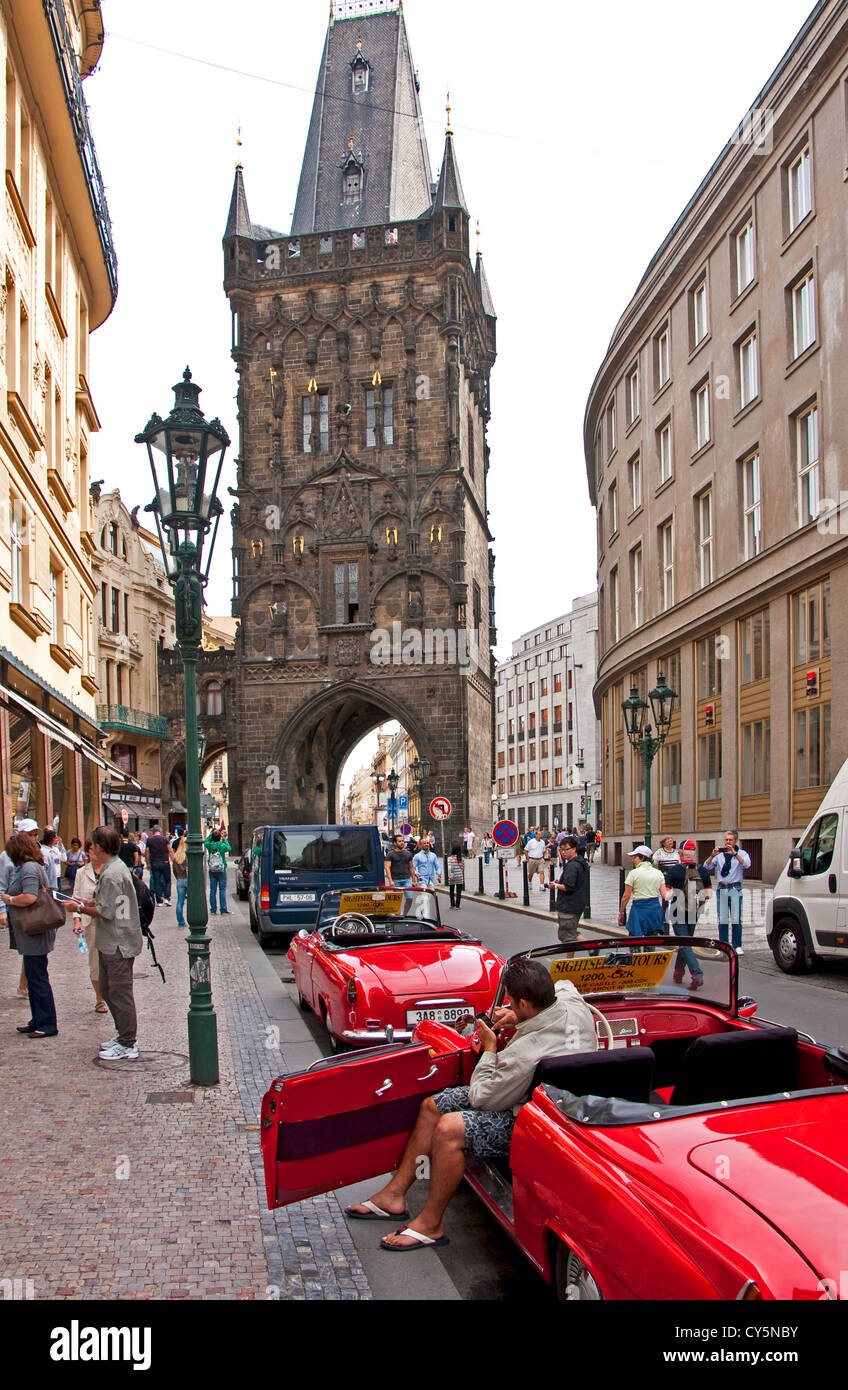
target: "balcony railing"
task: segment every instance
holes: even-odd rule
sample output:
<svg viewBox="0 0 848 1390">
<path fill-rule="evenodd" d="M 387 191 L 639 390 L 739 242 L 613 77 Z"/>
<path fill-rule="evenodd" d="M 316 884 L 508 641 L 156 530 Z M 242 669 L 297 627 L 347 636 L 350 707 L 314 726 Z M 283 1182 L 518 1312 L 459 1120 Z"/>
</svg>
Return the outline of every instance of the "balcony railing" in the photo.
<svg viewBox="0 0 848 1390">
<path fill-rule="evenodd" d="M 75 138 L 85 177 L 106 265 L 113 303 L 117 295 L 117 261 L 103 182 L 98 163 L 79 71 L 79 65 L 62 0 L 42 0 L 51 35 Z"/>
<path fill-rule="evenodd" d="M 106 729 L 128 732 L 164 739 L 168 736 L 168 722 L 167 718 L 120 705 L 98 705 L 97 710 L 98 722 Z"/>
</svg>

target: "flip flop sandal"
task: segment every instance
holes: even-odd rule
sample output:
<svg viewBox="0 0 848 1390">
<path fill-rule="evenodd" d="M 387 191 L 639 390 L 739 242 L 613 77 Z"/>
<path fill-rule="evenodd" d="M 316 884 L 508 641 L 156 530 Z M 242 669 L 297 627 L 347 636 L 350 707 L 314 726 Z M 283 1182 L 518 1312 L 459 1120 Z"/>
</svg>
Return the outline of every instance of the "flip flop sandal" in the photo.
<svg viewBox="0 0 848 1390">
<path fill-rule="evenodd" d="M 108 1013 L 108 1009 L 107 1004 L 103 1003 L 95 1005 L 94 1012 L 99 1014 L 103 1014 Z"/>
<path fill-rule="evenodd" d="M 396 1214 L 387 1212 L 369 1200 L 355 1205 L 367 1207 L 367 1213 L 357 1211 L 350 1207 L 345 1208 L 345 1215 L 353 1219 L 368 1221 L 393 1221 L 399 1219 L 405 1220 L 409 1218 L 408 1209 Z"/>
<path fill-rule="evenodd" d="M 385 1239 L 380 1242 L 381 1248 L 387 1251 L 397 1253 L 408 1253 L 426 1248 L 437 1248 L 449 1245 L 449 1238 L 444 1236 L 435 1239 L 429 1238 L 410 1227 L 406 1227 L 398 1230 L 393 1234 L 411 1237 L 415 1243 L 408 1246 L 387 1245 Z"/>
</svg>

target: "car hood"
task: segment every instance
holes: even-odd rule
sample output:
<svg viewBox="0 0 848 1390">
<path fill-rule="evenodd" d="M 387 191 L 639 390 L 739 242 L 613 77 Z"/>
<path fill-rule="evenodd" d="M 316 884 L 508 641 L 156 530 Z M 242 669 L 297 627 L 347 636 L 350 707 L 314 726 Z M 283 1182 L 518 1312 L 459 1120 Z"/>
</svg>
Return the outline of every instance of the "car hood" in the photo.
<svg viewBox="0 0 848 1390">
<path fill-rule="evenodd" d="M 366 987 L 379 987 L 398 1000 L 416 998 L 422 995 L 448 995 L 490 990 L 489 968 L 495 967 L 494 980 L 501 962 L 487 951 L 471 945 L 423 941 L 412 943 L 401 943 L 371 948 L 351 959 L 354 972 Z"/>
<path fill-rule="evenodd" d="M 848 1226 L 844 1217 L 848 1203 L 848 1118 L 803 1123 L 698 1145 L 688 1155 L 691 1164 L 759 1213 L 786 1237 L 823 1278 L 848 1267 Z"/>
</svg>

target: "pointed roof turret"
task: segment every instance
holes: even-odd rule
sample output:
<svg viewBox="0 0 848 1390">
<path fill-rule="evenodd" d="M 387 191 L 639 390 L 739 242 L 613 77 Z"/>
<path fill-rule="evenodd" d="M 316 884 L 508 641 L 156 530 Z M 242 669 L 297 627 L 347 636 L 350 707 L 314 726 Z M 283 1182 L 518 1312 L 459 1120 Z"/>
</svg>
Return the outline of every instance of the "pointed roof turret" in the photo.
<svg viewBox="0 0 848 1390">
<path fill-rule="evenodd" d="M 432 199 L 432 180 L 416 77 L 400 0 L 333 0 L 316 90 L 292 226 L 292 236 L 417 219 L 429 209 Z M 351 150 L 355 152 L 355 169 L 350 162 Z"/>
<path fill-rule="evenodd" d="M 242 164 L 239 162 L 236 167 L 233 190 L 225 234 L 227 238 L 235 236 L 249 238 L 254 234 L 248 208 L 244 184 Z"/>
<path fill-rule="evenodd" d="M 452 210 L 460 210 L 469 215 L 453 145 L 453 134 L 450 124 L 450 106 L 448 106 L 448 120 L 443 161 L 433 208 L 434 213 L 447 209 Z"/>
</svg>

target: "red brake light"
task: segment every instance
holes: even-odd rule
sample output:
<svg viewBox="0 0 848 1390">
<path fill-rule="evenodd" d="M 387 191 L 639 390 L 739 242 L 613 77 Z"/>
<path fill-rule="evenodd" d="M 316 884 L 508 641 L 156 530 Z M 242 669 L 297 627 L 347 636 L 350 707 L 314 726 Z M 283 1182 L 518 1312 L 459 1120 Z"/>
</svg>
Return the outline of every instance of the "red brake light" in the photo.
<svg viewBox="0 0 848 1390">
<path fill-rule="evenodd" d="M 262 886 L 260 894 L 260 905 L 262 909 L 270 909 L 270 890 L 268 886 Z"/>
<path fill-rule="evenodd" d="M 356 1004 L 358 996 L 356 979 L 351 978 L 348 982 L 346 991 L 347 999 L 350 1004 Z"/>
</svg>

